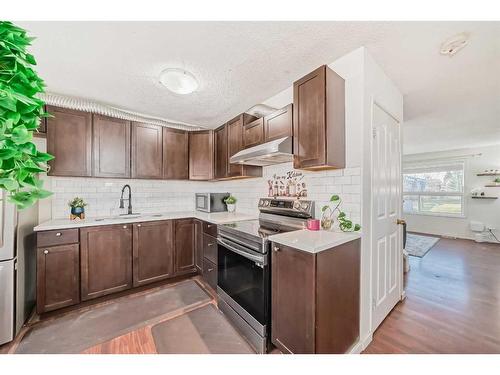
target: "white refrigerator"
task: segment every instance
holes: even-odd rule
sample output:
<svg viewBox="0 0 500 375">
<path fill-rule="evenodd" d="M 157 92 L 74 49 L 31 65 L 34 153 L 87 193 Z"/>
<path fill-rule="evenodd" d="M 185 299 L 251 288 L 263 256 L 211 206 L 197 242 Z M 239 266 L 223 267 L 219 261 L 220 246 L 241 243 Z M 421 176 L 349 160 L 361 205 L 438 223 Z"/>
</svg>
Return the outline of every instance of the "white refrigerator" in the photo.
<svg viewBox="0 0 500 375">
<path fill-rule="evenodd" d="M 38 204 L 23 210 L 17 210 L 14 205 L 5 200 L 6 193 L 1 189 L 0 194 L 0 345 L 13 340 L 32 312 L 35 304 L 36 296 L 36 238 L 33 229 L 38 223 Z"/>
</svg>

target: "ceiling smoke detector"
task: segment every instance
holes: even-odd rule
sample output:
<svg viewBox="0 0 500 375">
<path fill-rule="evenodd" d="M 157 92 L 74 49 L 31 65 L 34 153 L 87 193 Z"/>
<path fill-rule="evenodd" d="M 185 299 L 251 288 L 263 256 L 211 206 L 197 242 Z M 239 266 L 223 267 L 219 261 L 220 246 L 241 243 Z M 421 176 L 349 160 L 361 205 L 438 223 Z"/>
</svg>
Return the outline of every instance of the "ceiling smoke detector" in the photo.
<svg viewBox="0 0 500 375">
<path fill-rule="evenodd" d="M 469 34 L 465 32 L 456 35 L 450 38 L 441 44 L 440 54 L 444 55 L 453 56 L 459 51 L 465 47 L 468 44 Z"/>
</svg>

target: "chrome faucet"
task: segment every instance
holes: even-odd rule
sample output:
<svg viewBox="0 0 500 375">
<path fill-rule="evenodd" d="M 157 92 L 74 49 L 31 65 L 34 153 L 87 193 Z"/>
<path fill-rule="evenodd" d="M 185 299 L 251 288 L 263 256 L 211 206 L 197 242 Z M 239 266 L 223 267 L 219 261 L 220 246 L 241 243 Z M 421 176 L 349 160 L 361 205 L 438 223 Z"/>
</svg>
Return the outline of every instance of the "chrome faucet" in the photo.
<svg viewBox="0 0 500 375">
<path fill-rule="evenodd" d="M 127 184 L 123 186 L 121 193 L 120 203 L 119 208 L 124 208 L 124 200 L 128 200 L 128 210 L 127 214 L 132 214 L 131 192 L 131 190 L 130 185 Z M 124 192 L 127 187 L 128 189 L 128 199 L 124 199 L 123 196 Z"/>
</svg>

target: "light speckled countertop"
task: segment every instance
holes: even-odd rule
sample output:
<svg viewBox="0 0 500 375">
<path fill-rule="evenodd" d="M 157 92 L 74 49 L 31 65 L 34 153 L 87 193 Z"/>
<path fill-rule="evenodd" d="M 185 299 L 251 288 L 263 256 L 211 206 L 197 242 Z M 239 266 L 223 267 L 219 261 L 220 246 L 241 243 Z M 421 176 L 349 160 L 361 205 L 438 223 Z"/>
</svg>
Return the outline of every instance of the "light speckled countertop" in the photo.
<svg viewBox="0 0 500 375">
<path fill-rule="evenodd" d="M 272 235 L 268 238 L 273 242 L 298 249 L 310 253 L 317 253 L 340 245 L 361 238 L 361 232 L 349 232 L 349 233 L 338 231 L 328 231 L 324 230 L 316 231 L 312 231 L 305 229 L 304 230 L 300 230 Z"/>
<path fill-rule="evenodd" d="M 206 213 L 195 211 L 185 211 L 181 212 L 176 212 L 149 214 L 144 214 L 138 217 L 130 218 L 125 218 L 116 216 L 112 217 L 96 218 L 87 218 L 83 220 L 55 219 L 44 222 L 35 227 L 33 231 L 42 231 L 97 226 L 119 224 L 166 220 L 188 218 L 195 218 L 215 224 L 222 224 L 237 221 L 250 220 L 257 219 L 257 215 L 236 212 L 232 213 L 227 212 L 211 213 Z"/>
</svg>

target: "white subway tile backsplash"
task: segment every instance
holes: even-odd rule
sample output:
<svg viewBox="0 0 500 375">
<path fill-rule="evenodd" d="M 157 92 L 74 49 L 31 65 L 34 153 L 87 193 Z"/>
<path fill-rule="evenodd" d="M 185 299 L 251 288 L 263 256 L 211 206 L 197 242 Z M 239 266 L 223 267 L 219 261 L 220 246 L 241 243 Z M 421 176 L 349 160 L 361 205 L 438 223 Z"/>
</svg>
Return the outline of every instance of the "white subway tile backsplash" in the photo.
<svg viewBox="0 0 500 375">
<path fill-rule="evenodd" d="M 54 194 L 52 198 L 52 218 L 66 218 L 69 214 L 68 201 L 77 196 L 81 197 L 87 202 L 86 213 L 88 217 L 103 216 L 108 216 L 126 212 L 126 208 L 120 210 L 119 205 L 120 192 L 124 184 L 131 185 L 134 211 L 144 213 L 176 211 L 191 211 L 195 209 L 194 194 L 198 192 L 230 192 L 238 199 L 237 210 L 242 212 L 257 213 L 257 206 L 259 198 L 267 196 L 268 192 L 267 180 L 275 175 L 281 175 L 293 169 L 293 163 L 285 163 L 279 165 L 264 167 L 263 172 L 263 177 L 250 179 L 214 182 L 144 180 L 89 178 L 49 177 Z M 313 172 L 309 171 L 302 171 L 308 192 L 308 199 L 316 201 L 316 218 L 321 217 L 321 207 L 329 202 L 331 195 L 338 194 L 343 198 L 343 210 L 357 223 L 361 214 L 360 199 L 360 167 L 338 170 L 330 170 Z"/>
<path fill-rule="evenodd" d="M 343 171 L 343 175 L 346 176 L 360 176 L 360 168 L 358 167 L 354 167 L 356 168 L 345 168 Z"/>
<path fill-rule="evenodd" d="M 344 185 L 351 184 L 351 177 L 349 176 L 343 176 L 341 177 L 334 177 L 333 180 L 333 184 L 336 185 Z"/>
</svg>

